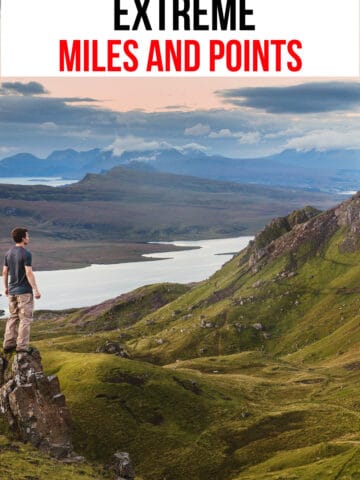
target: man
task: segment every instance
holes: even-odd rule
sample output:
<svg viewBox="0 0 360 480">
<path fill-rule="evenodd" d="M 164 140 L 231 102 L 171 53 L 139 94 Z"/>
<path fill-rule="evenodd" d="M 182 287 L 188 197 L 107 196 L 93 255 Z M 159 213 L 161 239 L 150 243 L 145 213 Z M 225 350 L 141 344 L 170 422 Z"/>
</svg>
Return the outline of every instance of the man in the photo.
<svg viewBox="0 0 360 480">
<path fill-rule="evenodd" d="M 10 315 L 7 321 L 6 326 L 3 347 L 6 354 L 16 349 L 17 352 L 24 352 L 31 353 L 31 347 L 29 346 L 30 334 L 30 326 L 33 316 L 33 295 L 37 299 L 41 298 L 32 269 L 32 255 L 25 247 L 30 241 L 28 230 L 25 228 L 15 228 L 12 232 L 12 237 L 16 245 L 8 251 L 5 256 L 3 271 L 3 277 L 5 292 L 9 300 L 9 311 Z"/>
</svg>

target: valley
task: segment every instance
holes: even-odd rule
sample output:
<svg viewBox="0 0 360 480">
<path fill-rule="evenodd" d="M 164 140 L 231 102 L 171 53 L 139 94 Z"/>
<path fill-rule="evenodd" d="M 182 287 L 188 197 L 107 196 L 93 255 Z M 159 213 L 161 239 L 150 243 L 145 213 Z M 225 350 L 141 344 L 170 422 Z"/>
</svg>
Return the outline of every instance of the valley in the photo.
<svg viewBox="0 0 360 480">
<path fill-rule="evenodd" d="M 175 480 L 215 478 L 219 480 L 314 480 L 356 479 L 360 470 L 359 456 L 360 308 L 359 290 L 360 272 L 360 249 L 359 240 L 360 194 L 323 213 L 308 207 L 271 221 L 245 249 L 238 253 L 208 280 L 194 285 L 160 284 L 144 287 L 101 304 L 81 309 L 39 312 L 33 326 L 33 343 L 41 351 L 47 373 L 59 376 L 74 422 L 73 440 L 77 451 L 99 467 L 117 448 L 130 453 L 138 480 Z M 104 352 L 110 343 L 121 345 L 126 357 Z"/>
</svg>

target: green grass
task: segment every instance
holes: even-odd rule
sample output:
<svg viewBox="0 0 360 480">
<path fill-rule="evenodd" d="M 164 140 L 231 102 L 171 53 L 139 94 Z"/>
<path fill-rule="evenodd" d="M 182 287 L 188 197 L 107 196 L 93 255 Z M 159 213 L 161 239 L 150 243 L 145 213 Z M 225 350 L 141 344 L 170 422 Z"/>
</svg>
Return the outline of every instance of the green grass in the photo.
<svg viewBox="0 0 360 480">
<path fill-rule="evenodd" d="M 11 441 L 2 435 L 0 435 L 0 478 L 10 480 L 72 480 L 111 479 L 102 469 L 86 464 L 81 463 L 70 465 L 66 465 L 59 461 L 52 459 L 42 452 L 36 450 L 28 445 L 25 445 L 19 442 Z"/>
</svg>

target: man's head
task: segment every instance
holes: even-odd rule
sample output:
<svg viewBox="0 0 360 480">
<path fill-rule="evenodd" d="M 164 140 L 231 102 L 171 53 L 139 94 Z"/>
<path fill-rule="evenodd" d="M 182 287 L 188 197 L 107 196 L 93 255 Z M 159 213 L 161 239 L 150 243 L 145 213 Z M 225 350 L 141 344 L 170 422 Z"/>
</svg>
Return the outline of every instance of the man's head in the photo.
<svg viewBox="0 0 360 480">
<path fill-rule="evenodd" d="M 13 239 L 15 243 L 22 243 L 26 246 L 29 242 L 29 238 L 28 231 L 26 228 L 18 227 L 14 229 L 13 229 L 11 233 Z"/>
</svg>

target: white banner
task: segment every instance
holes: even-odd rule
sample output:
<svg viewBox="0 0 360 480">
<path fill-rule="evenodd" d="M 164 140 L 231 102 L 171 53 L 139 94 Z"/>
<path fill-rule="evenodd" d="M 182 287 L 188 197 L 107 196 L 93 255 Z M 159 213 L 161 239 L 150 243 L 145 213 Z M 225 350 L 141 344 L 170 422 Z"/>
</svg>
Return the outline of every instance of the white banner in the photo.
<svg viewBox="0 0 360 480">
<path fill-rule="evenodd" d="M 354 77 L 359 75 L 359 0 L 313 0 L 78 0 L 1 0 L 1 77 L 89 76 L 202 76 L 311 77 L 315 76 Z"/>
</svg>

